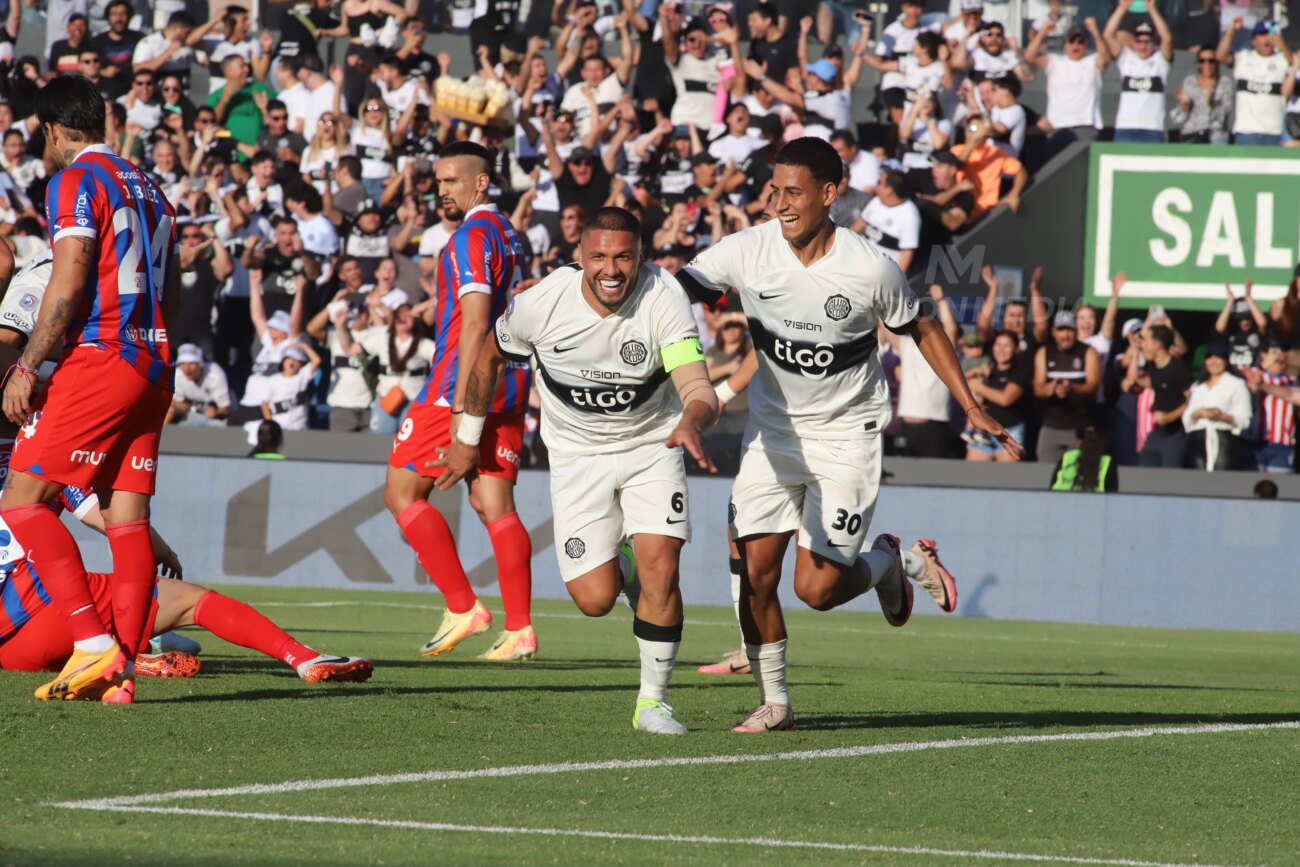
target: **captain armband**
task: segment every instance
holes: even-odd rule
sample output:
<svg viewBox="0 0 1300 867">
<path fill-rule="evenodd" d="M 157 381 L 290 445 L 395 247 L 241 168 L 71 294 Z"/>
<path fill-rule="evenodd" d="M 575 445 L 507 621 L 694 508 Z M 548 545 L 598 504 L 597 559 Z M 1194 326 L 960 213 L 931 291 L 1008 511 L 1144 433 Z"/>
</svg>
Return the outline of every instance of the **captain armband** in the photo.
<svg viewBox="0 0 1300 867">
<path fill-rule="evenodd" d="M 704 361 L 704 354 L 698 338 L 688 338 L 665 347 L 660 350 L 665 372 L 672 373 L 675 369 L 691 362 Z"/>
</svg>

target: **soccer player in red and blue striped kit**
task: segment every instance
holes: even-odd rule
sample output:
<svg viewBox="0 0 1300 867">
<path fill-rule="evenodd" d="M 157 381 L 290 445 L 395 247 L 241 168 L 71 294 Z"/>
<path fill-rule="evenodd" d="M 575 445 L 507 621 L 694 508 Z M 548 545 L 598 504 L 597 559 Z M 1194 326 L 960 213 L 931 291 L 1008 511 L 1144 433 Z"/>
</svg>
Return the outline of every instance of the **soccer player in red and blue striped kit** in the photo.
<svg viewBox="0 0 1300 867">
<path fill-rule="evenodd" d="M 109 703 L 130 703 L 135 697 L 131 663 L 144 641 L 156 573 L 148 506 L 155 487 L 160 431 L 172 396 L 174 368 L 165 325 L 180 303 L 173 210 L 154 182 L 105 144 L 105 102 L 94 84 L 80 75 L 59 75 L 36 94 L 35 109 L 46 139 L 46 160 L 58 170 L 47 186 L 46 207 L 52 242 L 53 265 L 36 326 L 18 363 L 8 371 L 3 398 L 4 415 L 22 427 L 16 441 L 0 512 L 33 563 L 38 564 L 47 592 L 69 619 L 75 650 L 59 677 L 35 692 L 39 699 L 100 698 Z M 68 486 L 98 490 L 115 568 L 111 577 L 114 637 L 96 609 L 76 542 L 48 505 Z M 65 350 L 46 390 L 34 399 L 36 371 L 61 340 Z"/>
<path fill-rule="evenodd" d="M 433 638 L 422 647 L 422 655 L 436 656 L 491 627 L 492 615 L 476 596 L 456 552 L 455 540 L 445 519 L 428 501 L 463 413 L 467 377 L 458 374 L 470 371 L 497 319 L 507 311 L 513 287 L 522 279 L 526 255 L 510 223 L 489 200 L 492 156 L 482 145 L 459 141 L 442 150 L 435 170 L 442 206 L 448 219 L 463 221 L 441 254 L 437 274 L 436 348 L 431 373 L 397 433 L 387 472 L 385 501 L 419 561 L 444 596 L 447 610 Z M 481 440 L 481 459 L 477 475 L 468 481 L 470 503 L 486 527 L 494 550 L 506 627 L 483 658 L 497 660 L 533 658 L 538 640 L 530 620 L 531 574 L 531 541 L 515 510 L 513 487 L 518 475 L 531 374 L 526 364 L 510 368 L 492 404 Z"/>
</svg>

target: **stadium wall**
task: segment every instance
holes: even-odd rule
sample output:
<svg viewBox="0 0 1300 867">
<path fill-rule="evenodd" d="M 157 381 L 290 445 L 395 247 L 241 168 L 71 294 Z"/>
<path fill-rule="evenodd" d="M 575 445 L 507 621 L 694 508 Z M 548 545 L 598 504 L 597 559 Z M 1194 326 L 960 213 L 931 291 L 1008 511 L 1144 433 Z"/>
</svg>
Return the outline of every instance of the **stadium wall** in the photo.
<svg viewBox="0 0 1300 867">
<path fill-rule="evenodd" d="M 889 486 L 883 489 L 872 530 L 894 532 L 909 541 L 919 536 L 936 537 L 960 581 L 959 614 L 975 617 L 1120 625 L 1282 631 L 1300 631 L 1300 590 L 1290 529 L 1300 525 L 1300 503 L 1131 495 L 1072 495 L 1047 492 Z M 190 580 L 238 584 L 409 590 L 429 585 L 382 503 L 383 470 L 373 463 L 269 462 L 235 458 L 168 456 L 155 504 L 155 524 L 181 555 Z M 683 591 L 688 604 L 730 605 L 724 530 L 730 480 L 695 478 L 690 480 L 694 538 L 683 556 Z M 567 598 L 557 568 L 546 472 L 523 472 L 517 492 L 519 511 L 534 540 L 535 595 Z M 495 570 L 488 538 L 459 491 L 435 500 L 458 534 L 461 555 L 473 583 L 494 594 Z M 89 568 L 108 568 L 108 546 L 83 527 L 81 531 Z M 859 599 L 851 607 L 877 614 L 874 599 Z M 936 611 L 921 593 L 917 613 Z M 783 590 L 790 604 L 797 604 L 788 580 Z"/>
</svg>

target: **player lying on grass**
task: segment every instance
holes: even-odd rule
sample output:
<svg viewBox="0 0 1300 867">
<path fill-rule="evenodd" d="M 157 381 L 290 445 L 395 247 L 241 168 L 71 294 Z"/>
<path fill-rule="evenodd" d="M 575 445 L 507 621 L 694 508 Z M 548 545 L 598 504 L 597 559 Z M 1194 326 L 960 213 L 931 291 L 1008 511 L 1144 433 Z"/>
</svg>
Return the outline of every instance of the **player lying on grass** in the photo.
<svg viewBox="0 0 1300 867">
<path fill-rule="evenodd" d="M 716 419 L 717 399 L 710 385 L 689 300 L 674 278 L 656 266 L 642 263 L 640 222 L 624 208 L 606 207 L 595 212 L 584 227 L 579 246 L 580 263 L 563 267 L 515 298 L 511 307 L 495 324 L 495 340 L 488 340 L 468 376 L 463 416 L 438 486 L 446 490 L 476 470 L 481 435 L 506 362 L 535 359 L 543 412 L 542 437 L 550 453 L 551 491 L 560 572 L 577 607 L 588 616 L 604 616 L 623 591 L 634 610 L 633 631 L 640 649 L 641 686 L 632 721 L 635 729 L 665 734 L 686 733 L 663 700 L 682 635 L 683 614 L 679 582 L 680 551 L 691 534 L 683 449 L 702 467 L 711 468 L 699 437 Z"/>
<path fill-rule="evenodd" d="M 158 576 L 147 620 L 149 636 L 195 624 L 232 643 L 284 661 L 306 682 L 357 682 L 369 679 L 373 667 L 366 658 L 326 656 L 299 642 L 251 606 L 196 584 Z M 0 658 L 0 671 L 59 671 L 73 654 L 73 637 L 68 619 L 52 601 L 36 569 L 0 518 Z M 200 669 L 197 657 L 174 651 L 155 655 L 136 655 L 136 675 L 171 677 L 191 677 Z M 104 525 L 96 497 L 68 487 L 51 507 L 57 512 L 68 509 L 88 526 L 104 533 Z M 88 573 L 89 588 L 99 616 L 109 625 L 114 617 L 109 574 Z M 180 564 L 166 544 L 155 535 L 155 553 L 168 570 L 180 575 Z M 65 698 L 99 699 L 102 693 L 91 688 L 68 693 Z"/>
</svg>

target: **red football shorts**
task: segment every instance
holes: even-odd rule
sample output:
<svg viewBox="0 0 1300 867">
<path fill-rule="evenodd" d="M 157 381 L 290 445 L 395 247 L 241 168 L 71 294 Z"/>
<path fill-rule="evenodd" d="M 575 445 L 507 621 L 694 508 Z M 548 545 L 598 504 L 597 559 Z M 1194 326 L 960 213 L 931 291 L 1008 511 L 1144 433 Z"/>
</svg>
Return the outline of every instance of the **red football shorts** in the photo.
<svg viewBox="0 0 1300 867">
<path fill-rule="evenodd" d="M 73 651 L 73 639 L 67 619 L 53 603 L 39 609 L 18 631 L 0 646 L 0 671 L 60 671 Z M 96 608 L 103 623 L 112 625 L 113 619 L 110 584 L 111 575 L 107 573 L 88 573 L 88 583 Z M 156 587 L 147 620 L 148 635 L 152 635 L 158 610 Z M 16 569 L 27 569 L 28 565 L 25 561 Z"/>
<path fill-rule="evenodd" d="M 411 407 L 396 436 L 389 462 L 390 466 L 412 471 L 422 476 L 436 478 L 443 473 L 444 468 L 426 466 L 442 457 L 439 450 L 450 450 L 452 412 L 449 407 L 417 402 Z M 487 416 L 480 444 L 480 463 L 476 473 L 483 476 L 503 478 L 511 482 L 517 481 L 523 443 L 524 412 L 502 413 Z"/>
<path fill-rule="evenodd" d="M 71 485 L 85 489 L 114 490 L 152 495 L 155 491 L 160 434 L 172 396 L 170 391 L 146 380 L 137 371 L 112 352 L 91 346 L 75 347 L 57 367 L 46 389 L 36 399 L 31 420 L 19 430 L 9 469 L 25 472 L 61 486 Z"/>
</svg>

